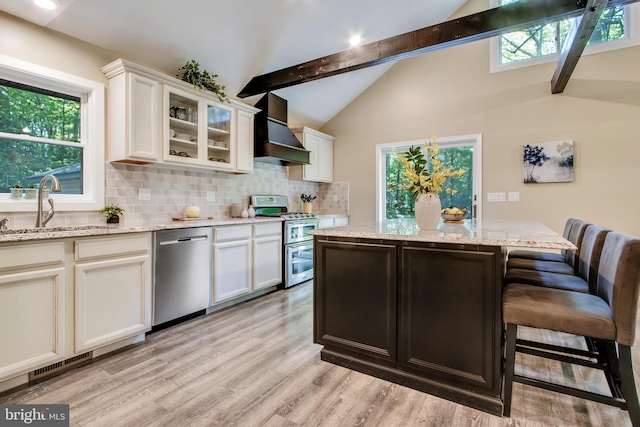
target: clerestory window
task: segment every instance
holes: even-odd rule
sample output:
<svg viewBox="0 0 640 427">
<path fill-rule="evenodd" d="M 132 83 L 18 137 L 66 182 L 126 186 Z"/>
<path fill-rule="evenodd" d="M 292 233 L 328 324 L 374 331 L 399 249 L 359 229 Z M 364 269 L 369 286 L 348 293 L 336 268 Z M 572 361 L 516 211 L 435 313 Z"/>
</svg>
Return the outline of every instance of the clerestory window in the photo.
<svg viewBox="0 0 640 427">
<path fill-rule="evenodd" d="M 513 32 L 494 38 L 491 45 L 492 72 L 549 62 L 557 60 L 572 25 L 576 18 L 572 18 Z M 590 39 L 584 53 L 586 55 L 599 52 L 627 47 L 639 44 L 638 37 L 633 37 L 633 28 L 637 19 L 637 9 L 633 6 L 613 6 L 604 10 Z M 513 3 L 521 0 L 492 0 L 492 7 Z"/>
</svg>

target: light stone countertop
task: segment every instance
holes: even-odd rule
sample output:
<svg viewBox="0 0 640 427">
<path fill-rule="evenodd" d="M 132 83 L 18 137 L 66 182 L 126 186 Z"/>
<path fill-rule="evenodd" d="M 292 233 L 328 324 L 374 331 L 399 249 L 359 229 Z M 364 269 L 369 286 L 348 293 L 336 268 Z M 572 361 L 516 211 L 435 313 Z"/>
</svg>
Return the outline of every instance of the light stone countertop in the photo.
<svg viewBox="0 0 640 427">
<path fill-rule="evenodd" d="M 315 230 L 310 233 L 316 236 L 381 239 L 426 242 L 465 244 L 535 248 L 576 250 L 575 246 L 560 235 L 539 222 L 529 221 L 485 220 L 484 221 L 464 220 L 464 224 L 453 224 L 441 222 L 437 230 L 420 230 L 414 219 L 395 219 L 374 223 L 357 224 L 339 227 Z"/>
<path fill-rule="evenodd" d="M 45 228 L 37 231 L 33 229 L 24 229 L 0 231 L 0 243 L 6 242 L 35 241 L 41 240 L 93 236 L 100 236 L 142 232 L 148 232 L 171 229 L 203 227 L 218 226 L 252 224 L 270 222 L 283 222 L 282 218 L 264 218 L 249 218 L 213 219 L 207 219 L 188 221 L 178 221 L 146 222 L 121 220 L 120 224 L 114 225 L 101 224 L 95 225 L 90 224 L 82 225 Z"/>
</svg>

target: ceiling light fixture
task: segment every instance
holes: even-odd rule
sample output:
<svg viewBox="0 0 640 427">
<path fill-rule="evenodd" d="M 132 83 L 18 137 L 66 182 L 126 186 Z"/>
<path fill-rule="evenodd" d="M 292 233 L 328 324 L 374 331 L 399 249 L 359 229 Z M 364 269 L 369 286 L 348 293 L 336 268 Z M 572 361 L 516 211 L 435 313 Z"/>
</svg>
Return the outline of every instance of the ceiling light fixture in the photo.
<svg viewBox="0 0 640 427">
<path fill-rule="evenodd" d="M 353 35 L 349 40 L 351 47 L 355 47 L 359 45 L 361 42 L 362 41 L 360 36 L 358 35 Z"/>
<path fill-rule="evenodd" d="M 52 10 L 60 6 L 60 3 L 56 0 L 34 0 L 35 4 L 40 7 L 45 9 Z"/>
</svg>

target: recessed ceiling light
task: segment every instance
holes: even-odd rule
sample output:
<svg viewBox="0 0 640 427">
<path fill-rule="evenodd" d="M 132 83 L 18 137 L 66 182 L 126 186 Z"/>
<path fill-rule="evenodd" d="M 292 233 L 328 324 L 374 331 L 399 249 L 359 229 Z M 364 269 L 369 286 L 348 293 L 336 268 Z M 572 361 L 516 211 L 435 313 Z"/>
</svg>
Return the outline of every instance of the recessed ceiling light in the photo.
<svg viewBox="0 0 640 427">
<path fill-rule="evenodd" d="M 349 41 L 351 46 L 353 47 L 358 46 L 361 42 L 361 38 L 359 35 L 355 35 L 351 37 Z"/>
<path fill-rule="evenodd" d="M 40 7 L 45 9 L 52 10 L 61 5 L 59 3 L 57 0 L 34 0 L 35 4 Z"/>
</svg>

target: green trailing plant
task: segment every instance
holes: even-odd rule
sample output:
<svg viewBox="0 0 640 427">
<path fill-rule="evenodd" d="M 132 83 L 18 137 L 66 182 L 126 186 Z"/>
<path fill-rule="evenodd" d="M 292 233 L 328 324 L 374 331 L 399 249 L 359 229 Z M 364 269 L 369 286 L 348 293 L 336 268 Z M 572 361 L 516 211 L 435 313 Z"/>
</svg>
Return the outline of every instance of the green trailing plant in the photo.
<svg viewBox="0 0 640 427">
<path fill-rule="evenodd" d="M 190 83 L 199 91 L 208 90 L 216 94 L 221 102 L 229 103 L 229 99 L 225 93 L 225 86 L 216 83 L 215 79 L 219 75 L 210 73 L 208 71 L 199 69 L 199 63 L 193 59 L 178 69 L 179 73 L 177 76 L 186 82 Z"/>
<path fill-rule="evenodd" d="M 21 189 L 23 188 L 21 184 L 17 183 L 13 185 L 12 188 L 16 188 Z"/>
<path fill-rule="evenodd" d="M 108 218 L 116 217 L 117 216 L 121 215 L 124 211 L 125 210 L 118 205 L 116 204 L 107 204 L 98 212 Z"/>
<path fill-rule="evenodd" d="M 33 184 L 30 184 L 26 187 L 29 189 L 34 189 L 37 187 Z"/>
</svg>

